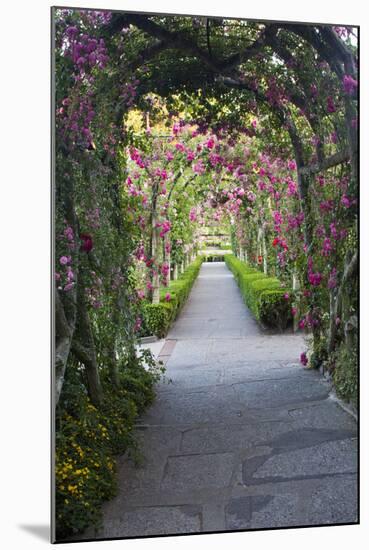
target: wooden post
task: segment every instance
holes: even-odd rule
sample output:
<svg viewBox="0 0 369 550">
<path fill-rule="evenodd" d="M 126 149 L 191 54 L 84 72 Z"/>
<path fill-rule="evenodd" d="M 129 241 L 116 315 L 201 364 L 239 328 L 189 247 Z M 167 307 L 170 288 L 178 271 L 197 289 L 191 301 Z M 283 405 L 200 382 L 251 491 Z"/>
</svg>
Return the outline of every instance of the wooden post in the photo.
<svg viewBox="0 0 369 550">
<path fill-rule="evenodd" d="M 292 290 L 294 291 L 299 290 L 300 286 L 299 281 L 297 274 L 297 273 L 294 269 L 292 276 Z M 295 315 L 293 318 L 293 331 L 297 333 L 298 328 L 299 310 L 299 306 L 297 303 L 296 308 L 297 310 Z"/>
</svg>

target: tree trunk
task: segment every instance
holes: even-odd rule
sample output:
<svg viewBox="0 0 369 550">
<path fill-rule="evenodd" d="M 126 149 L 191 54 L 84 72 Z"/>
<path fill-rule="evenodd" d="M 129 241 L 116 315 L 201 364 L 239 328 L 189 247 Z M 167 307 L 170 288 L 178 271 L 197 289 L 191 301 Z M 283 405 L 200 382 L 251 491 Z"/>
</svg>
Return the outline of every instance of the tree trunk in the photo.
<svg viewBox="0 0 369 550">
<path fill-rule="evenodd" d="M 267 258 L 267 249 L 266 245 L 265 232 L 263 228 L 262 233 L 262 247 L 263 265 L 263 270 L 265 275 L 267 275 L 268 271 Z"/>
<path fill-rule="evenodd" d="M 344 270 L 341 280 L 341 282 L 336 295 L 335 296 L 333 288 L 330 295 L 330 327 L 327 347 L 328 353 L 332 353 L 335 347 L 335 343 L 337 332 L 337 326 L 336 319 L 341 314 L 342 308 L 342 302 L 346 284 L 356 271 L 357 265 L 358 254 L 356 251 L 352 256 L 348 252 L 345 259 Z"/>
<path fill-rule="evenodd" d="M 156 203 L 155 190 L 154 193 L 153 205 L 152 218 L 152 229 L 151 252 L 151 258 L 157 265 L 160 239 L 157 224 L 158 221 L 156 209 Z M 153 288 L 152 291 L 152 296 L 151 300 L 152 304 L 158 304 L 160 301 L 160 277 L 159 272 L 156 265 L 154 265 L 152 279 L 151 283 Z"/>
<path fill-rule="evenodd" d="M 297 273 L 295 270 L 292 275 L 292 290 L 297 292 L 300 288 L 300 283 L 298 279 Z M 299 304 L 296 304 L 296 313 L 293 318 L 293 331 L 296 332 L 298 331 L 298 320 L 299 316 L 300 306 Z"/>
<path fill-rule="evenodd" d="M 68 358 L 70 352 L 73 335 L 75 328 L 75 314 L 72 322 L 68 323 L 60 296 L 59 291 L 55 288 L 55 335 L 56 339 L 55 362 L 55 404 L 57 406 L 64 382 L 65 372 Z"/>
<path fill-rule="evenodd" d="M 119 373 L 117 356 L 116 349 L 116 344 L 118 336 L 119 325 L 121 312 L 122 309 L 120 292 L 118 289 L 118 293 L 114 305 L 112 313 L 112 321 L 113 329 L 112 333 L 109 338 L 107 354 L 110 377 L 111 381 L 114 386 L 118 388 L 120 384 L 119 379 Z"/>
<path fill-rule="evenodd" d="M 76 358 L 84 365 L 87 381 L 87 390 L 92 403 L 96 406 L 100 405 L 102 397 L 102 390 L 99 373 L 93 336 L 91 325 L 85 301 L 84 293 L 85 289 L 80 276 L 77 294 L 77 299 L 78 307 L 76 328 L 72 342 L 72 351 Z"/>
<path fill-rule="evenodd" d="M 74 287 L 67 292 L 55 290 L 55 385 L 54 389 L 55 405 L 58 404 L 63 387 L 66 368 L 76 324 L 77 316 L 77 288 L 79 276 L 79 257 L 78 248 L 73 253 Z M 78 241 L 78 221 L 75 210 L 74 199 L 74 189 L 73 178 L 66 172 L 61 174 L 56 174 L 57 187 L 56 191 L 60 196 L 59 200 L 63 203 L 65 220 L 73 230 L 75 240 Z"/>
</svg>

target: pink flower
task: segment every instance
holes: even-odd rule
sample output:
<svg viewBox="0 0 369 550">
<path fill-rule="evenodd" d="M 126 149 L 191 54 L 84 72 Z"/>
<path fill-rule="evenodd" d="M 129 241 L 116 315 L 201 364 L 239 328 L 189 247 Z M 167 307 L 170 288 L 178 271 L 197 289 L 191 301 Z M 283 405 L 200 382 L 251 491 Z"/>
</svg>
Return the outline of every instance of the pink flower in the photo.
<svg viewBox="0 0 369 550">
<path fill-rule="evenodd" d="M 298 325 L 300 329 L 304 329 L 305 327 L 305 320 L 304 318 L 300 320 L 298 324 Z"/>
<path fill-rule="evenodd" d="M 343 80 L 343 86 L 345 93 L 349 95 L 353 95 L 355 93 L 357 86 L 358 88 L 358 83 L 354 78 L 349 75 L 344 75 Z"/>
<path fill-rule="evenodd" d="M 215 143 L 213 138 L 210 138 L 205 144 L 208 149 L 212 149 L 214 147 Z"/>
<path fill-rule="evenodd" d="M 66 257 L 68 256 L 64 256 L 60 257 L 59 261 L 61 265 L 66 265 L 71 262 L 71 258 L 70 256 Z"/>
<path fill-rule="evenodd" d="M 55 273 L 55 279 L 56 281 L 60 281 L 61 277 L 60 273 L 56 272 Z"/>
<path fill-rule="evenodd" d="M 327 110 L 329 113 L 333 113 L 336 112 L 336 107 L 334 103 L 333 99 L 330 95 L 327 99 Z"/>
<path fill-rule="evenodd" d="M 139 299 L 143 299 L 145 297 L 145 293 L 142 289 L 138 289 L 140 290 L 137 290 L 137 295 Z"/>
<path fill-rule="evenodd" d="M 286 293 L 284 295 L 284 299 L 287 300 L 288 300 L 290 296 L 288 295 L 290 294 Z"/>
<path fill-rule="evenodd" d="M 68 267 L 67 278 L 68 282 L 70 282 L 74 280 L 74 274 L 71 268 L 70 267 L 69 265 Z"/>
<path fill-rule="evenodd" d="M 341 203 L 345 208 L 349 208 L 351 203 L 349 198 L 345 195 L 343 195 L 341 199 Z"/>
<path fill-rule="evenodd" d="M 194 173 L 199 174 L 203 174 L 205 171 L 205 167 L 202 161 L 203 160 L 200 160 L 192 166 Z"/>
<path fill-rule="evenodd" d="M 302 365 L 306 366 L 308 364 L 308 360 L 305 352 L 301 353 L 300 357 L 300 361 L 302 364 Z"/>
<path fill-rule="evenodd" d="M 314 272 L 309 272 L 308 277 L 308 279 L 311 285 L 314 286 L 319 286 L 322 280 L 322 276 L 319 272 L 313 273 Z"/>
<path fill-rule="evenodd" d="M 64 231 L 64 234 L 68 241 L 73 241 L 74 237 L 74 233 L 72 227 L 68 226 Z"/>
<path fill-rule="evenodd" d="M 171 299 L 171 295 L 170 293 L 166 293 L 165 297 L 165 301 L 169 302 Z"/>
<path fill-rule="evenodd" d="M 92 250 L 93 246 L 93 242 L 92 237 L 88 234 L 82 233 L 80 236 L 83 242 L 81 246 L 81 250 L 86 252 L 88 253 Z"/>
<path fill-rule="evenodd" d="M 323 244 L 322 255 L 325 256 L 329 256 L 332 251 L 333 248 L 332 245 L 330 238 L 328 238 L 328 237 L 324 239 Z"/>
<path fill-rule="evenodd" d="M 293 316 L 295 316 L 297 312 L 297 308 L 296 307 L 292 307 L 291 310 L 292 317 Z"/>
<path fill-rule="evenodd" d="M 67 292 L 71 290 L 74 287 L 74 283 L 72 282 L 70 282 L 64 286 L 64 291 Z"/>
<path fill-rule="evenodd" d="M 189 220 L 192 221 L 196 221 L 197 217 L 196 216 L 196 208 L 194 207 L 190 210 L 189 215 Z"/>
<path fill-rule="evenodd" d="M 169 265 L 167 263 L 163 263 L 161 267 L 161 272 L 164 277 L 166 277 L 168 275 L 169 271 Z"/>
</svg>

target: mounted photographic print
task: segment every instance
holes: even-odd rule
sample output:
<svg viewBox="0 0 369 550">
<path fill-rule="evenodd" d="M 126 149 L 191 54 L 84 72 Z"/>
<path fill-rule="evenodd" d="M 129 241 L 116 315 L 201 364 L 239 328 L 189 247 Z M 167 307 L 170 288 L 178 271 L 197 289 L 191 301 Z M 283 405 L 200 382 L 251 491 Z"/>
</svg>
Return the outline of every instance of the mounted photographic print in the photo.
<svg viewBox="0 0 369 550">
<path fill-rule="evenodd" d="M 358 27 L 214 17 L 53 7 L 52 12 L 53 305 L 54 322 L 52 492 L 53 542 L 64 542 L 348 524 L 358 523 L 357 420 L 358 398 Z"/>
</svg>

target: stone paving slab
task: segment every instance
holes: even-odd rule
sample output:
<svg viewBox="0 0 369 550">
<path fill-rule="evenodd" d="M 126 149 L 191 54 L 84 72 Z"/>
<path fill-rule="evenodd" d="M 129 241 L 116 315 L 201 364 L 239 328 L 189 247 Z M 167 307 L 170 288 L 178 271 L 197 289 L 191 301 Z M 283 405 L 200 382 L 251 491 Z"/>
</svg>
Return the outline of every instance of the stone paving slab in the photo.
<svg viewBox="0 0 369 550">
<path fill-rule="evenodd" d="M 132 508 L 132 510 L 123 512 L 120 518 L 109 519 L 105 519 L 103 530 L 99 537 L 131 537 L 155 535 L 159 533 L 163 534 L 193 533 L 201 531 L 201 513 L 200 509 L 188 505 L 183 506 L 156 506 Z"/>
<path fill-rule="evenodd" d="M 200 489 L 226 487 L 229 483 L 233 470 L 232 453 L 211 453 L 207 454 L 196 454 L 172 456 L 168 456 L 166 467 L 161 484 L 161 490 L 170 490 L 174 492 L 188 492 L 189 489 Z"/>
<path fill-rule="evenodd" d="M 118 462 L 118 496 L 103 506 L 104 522 L 96 537 L 122 537 L 342 523 L 357 522 L 357 428 L 355 420 L 329 397 L 330 386 L 320 374 L 301 367 L 298 358 L 307 345 L 301 334 L 267 334 L 261 330 L 245 306 L 235 281 L 223 263 L 203 264 L 188 301 L 168 336 L 170 343 L 163 349 L 166 353 L 167 381 L 157 385 L 157 400 L 138 420 L 136 433 L 144 460 L 137 468 L 130 457 L 122 456 Z"/>
</svg>

